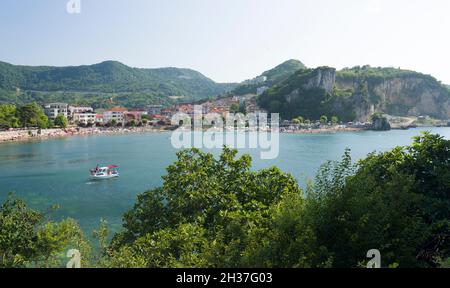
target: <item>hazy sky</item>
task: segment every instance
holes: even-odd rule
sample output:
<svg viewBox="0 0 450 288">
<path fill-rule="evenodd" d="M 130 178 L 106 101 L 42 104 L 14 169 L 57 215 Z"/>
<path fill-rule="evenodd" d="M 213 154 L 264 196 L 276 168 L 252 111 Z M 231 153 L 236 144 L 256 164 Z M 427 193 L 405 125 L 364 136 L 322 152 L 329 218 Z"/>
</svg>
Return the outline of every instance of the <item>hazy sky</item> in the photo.
<svg viewBox="0 0 450 288">
<path fill-rule="evenodd" d="M 300 60 L 310 67 L 325 65 L 341 68 L 355 65 L 390 66 L 411 69 L 432 75 L 446 83 L 450 83 L 450 0 L 81 0 L 81 14 L 68 14 L 65 5 L 70 0 L 0 0 L 0 60 L 15 64 L 36 65 L 70 65 L 91 64 L 107 60 L 117 60 L 131 66 L 148 68 L 170 66 L 196 69 L 216 81 L 224 82 L 239 81 L 256 76 L 262 72 L 288 59 L 294 58 Z"/>
</svg>

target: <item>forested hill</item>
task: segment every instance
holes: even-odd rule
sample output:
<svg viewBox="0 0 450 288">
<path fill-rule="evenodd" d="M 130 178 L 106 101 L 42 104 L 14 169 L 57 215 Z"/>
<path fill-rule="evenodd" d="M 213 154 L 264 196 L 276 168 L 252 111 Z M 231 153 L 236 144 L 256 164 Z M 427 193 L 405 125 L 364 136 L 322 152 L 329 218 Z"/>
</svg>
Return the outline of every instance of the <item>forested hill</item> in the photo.
<svg viewBox="0 0 450 288">
<path fill-rule="evenodd" d="M 257 89 L 258 88 L 263 86 L 270 87 L 287 79 L 291 76 L 297 71 L 308 68 L 300 61 L 293 59 L 286 61 L 275 67 L 267 71 L 266 71 L 256 78 L 242 83 L 232 91 L 232 94 L 237 95 L 252 94 L 256 93 Z M 261 82 L 257 80 L 265 76 L 267 81 Z"/>
<path fill-rule="evenodd" d="M 183 96 L 188 100 L 194 100 L 217 95 L 229 91 L 234 88 L 236 84 L 227 84 L 217 83 L 198 72 L 190 69 L 170 68 L 144 69 L 130 67 L 115 61 L 107 61 L 94 65 L 67 67 L 57 67 L 41 66 L 37 67 L 12 65 L 4 62 L 0 62 L 0 102 L 22 103 L 35 100 L 47 102 L 52 101 L 81 102 L 88 104 L 93 104 L 100 99 L 115 97 L 122 104 L 138 105 L 145 104 L 155 104 L 167 101 L 169 96 Z"/>
</svg>

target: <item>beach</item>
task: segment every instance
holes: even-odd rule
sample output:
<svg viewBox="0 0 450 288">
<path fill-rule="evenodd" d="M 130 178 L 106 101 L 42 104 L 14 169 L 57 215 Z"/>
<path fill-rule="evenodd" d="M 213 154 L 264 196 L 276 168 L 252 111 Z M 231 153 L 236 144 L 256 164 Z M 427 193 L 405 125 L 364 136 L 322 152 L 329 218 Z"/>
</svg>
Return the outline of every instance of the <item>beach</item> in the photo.
<svg viewBox="0 0 450 288">
<path fill-rule="evenodd" d="M 120 128 L 116 127 L 112 128 L 100 128 L 96 127 L 92 128 L 78 128 L 54 129 L 42 129 L 40 130 L 35 128 L 31 129 L 13 129 L 6 131 L 0 131 L 0 142 L 16 142 L 38 140 L 42 140 L 75 136 L 103 135 L 118 134 L 135 133 L 158 132 L 164 132 L 165 130 L 149 126 L 147 127 L 134 127 Z"/>
</svg>

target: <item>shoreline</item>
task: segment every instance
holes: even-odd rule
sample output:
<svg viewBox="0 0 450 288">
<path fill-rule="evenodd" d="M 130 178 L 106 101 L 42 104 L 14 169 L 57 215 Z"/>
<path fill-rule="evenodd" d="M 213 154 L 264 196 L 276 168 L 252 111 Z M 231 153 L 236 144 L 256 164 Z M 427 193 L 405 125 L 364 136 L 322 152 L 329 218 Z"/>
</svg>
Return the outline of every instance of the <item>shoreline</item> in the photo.
<svg viewBox="0 0 450 288">
<path fill-rule="evenodd" d="M 167 130 L 147 127 L 134 127 L 132 128 L 77 128 L 55 129 L 42 129 L 39 135 L 39 129 L 17 129 L 9 131 L 0 131 L 0 143 L 14 143 L 47 140 L 65 138 L 79 136 L 111 135 L 115 135 L 137 133 L 158 133 L 167 132 Z"/>
<path fill-rule="evenodd" d="M 40 133 L 38 129 L 16 129 L 8 131 L 0 131 L 0 144 L 5 143 L 14 143 L 38 141 L 72 137 L 79 136 L 112 135 L 147 133 L 158 133 L 171 132 L 171 130 L 159 128 L 147 127 L 136 127 L 120 128 L 114 127 L 116 128 L 77 128 L 55 129 L 42 129 Z M 369 131 L 365 128 L 343 127 L 335 126 L 337 127 L 315 128 L 295 130 L 288 130 L 280 131 L 280 133 L 287 134 L 332 134 L 350 132 L 356 132 Z M 421 128 L 440 127 L 438 126 L 425 126 Z M 394 130 L 401 130 L 399 129 L 391 129 Z"/>
</svg>

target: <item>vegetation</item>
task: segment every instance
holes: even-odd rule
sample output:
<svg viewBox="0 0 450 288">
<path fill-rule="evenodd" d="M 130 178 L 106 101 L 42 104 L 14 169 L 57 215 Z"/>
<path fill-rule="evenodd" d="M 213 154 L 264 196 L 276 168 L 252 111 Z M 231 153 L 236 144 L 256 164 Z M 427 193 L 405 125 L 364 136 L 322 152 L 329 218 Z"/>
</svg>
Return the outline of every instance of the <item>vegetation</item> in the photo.
<svg viewBox="0 0 450 288">
<path fill-rule="evenodd" d="M 354 266 L 364 260 L 363 252 L 376 247 L 381 251 L 384 267 L 394 264 L 400 267 L 438 267 L 442 260 L 449 258 L 450 224 L 450 208 L 448 204 L 450 187 L 450 142 L 437 135 L 426 134 L 415 139 L 412 146 L 402 148 L 398 147 L 391 151 L 378 154 L 371 154 L 355 166 L 351 165 L 348 152 L 341 162 L 324 164 L 317 177 L 316 182 L 309 195 L 309 209 L 319 244 L 327 247 L 333 258 L 333 266 L 338 267 Z"/>
<path fill-rule="evenodd" d="M 338 124 L 339 120 L 340 119 L 336 116 L 333 116 L 331 119 L 332 124 L 334 125 Z"/>
<path fill-rule="evenodd" d="M 59 115 L 55 118 L 54 122 L 54 126 L 55 125 L 61 128 L 67 128 L 67 127 L 69 123 L 67 118 L 63 115 Z"/>
<path fill-rule="evenodd" d="M 75 104 L 101 104 L 103 103 L 106 107 L 111 97 L 118 104 L 128 106 L 152 104 L 166 104 L 171 101 L 168 96 L 184 96 L 184 101 L 204 98 L 229 91 L 234 88 L 235 84 L 223 84 L 217 83 L 193 70 L 172 68 L 146 69 L 131 68 L 121 63 L 113 61 L 107 61 L 95 65 L 72 67 L 38 67 L 16 66 L 0 61 L 0 102 L 8 103 L 23 104 L 31 102 L 69 102 Z"/>
<path fill-rule="evenodd" d="M 345 121 L 353 121 L 356 115 L 353 111 L 353 105 L 345 94 L 339 93 L 335 90 L 328 92 L 319 87 L 305 87 L 309 80 L 318 75 L 322 70 L 331 68 L 323 67 L 315 69 L 303 69 L 298 71 L 286 80 L 281 82 L 258 97 L 258 104 L 267 110 L 271 113 L 279 113 L 283 119 L 291 119 L 297 115 L 301 115 L 309 119 L 320 119 L 321 116 L 325 115 L 328 117 L 336 116 Z M 334 107 L 340 107 L 338 110 Z"/>
<path fill-rule="evenodd" d="M 65 259 L 65 253 L 67 249 L 76 247 L 85 256 L 81 259 L 84 267 L 89 266 L 88 260 L 91 253 L 91 248 L 78 224 L 73 219 L 67 219 L 60 222 L 46 221 L 46 215 L 28 208 L 23 202 L 10 196 L 3 204 L 0 209 L 0 268 L 27 267 L 57 267 L 61 265 L 61 260 Z"/>
<path fill-rule="evenodd" d="M 267 81 L 262 84 L 244 84 L 240 85 L 233 90 L 231 94 L 235 95 L 256 94 L 258 87 L 263 86 L 271 87 L 287 79 L 297 71 L 302 69 L 306 69 L 306 66 L 301 62 L 292 58 L 291 60 L 286 61 L 272 69 L 265 72 L 261 76 L 267 77 Z"/>
<path fill-rule="evenodd" d="M 19 121 L 17 110 L 15 105 L 11 105 L 5 104 L 7 105 L 0 105 L 0 129 L 3 129 L 16 128 L 20 127 L 20 119 Z"/>
<path fill-rule="evenodd" d="M 135 207 L 125 214 L 123 231 L 116 234 L 109 245 L 106 240 L 108 233 L 106 223 L 102 222 L 95 234 L 100 241 L 102 254 L 93 265 L 103 267 L 365 267 L 367 250 L 380 249 L 383 267 L 439 267 L 448 263 L 450 255 L 450 181 L 450 141 L 427 133 L 414 139 L 412 146 L 399 147 L 387 152 L 372 154 L 355 164 L 351 162 L 350 151 L 346 151 L 341 161 L 325 163 L 318 171 L 315 181 L 309 185 L 305 195 L 292 175 L 284 173 L 275 167 L 258 171 L 251 170 L 251 159 L 247 154 L 237 158 L 237 151 L 225 148 L 219 158 L 195 149 L 179 152 L 177 161 L 169 166 L 162 186 L 139 195 Z M 68 225 L 64 222 L 44 224 L 41 214 L 28 209 L 18 200 L 9 199 L 2 207 L 0 213 L 0 251 L 4 251 L 1 264 L 5 267 L 41 266 L 43 257 L 50 255 L 54 256 L 73 239 L 78 239 L 74 247 L 80 247 L 82 236 L 75 224 Z"/>
<path fill-rule="evenodd" d="M 327 73 L 328 66 L 315 69 L 300 69 L 287 78 L 275 84 L 258 98 L 259 105 L 272 113 L 279 113 L 283 119 L 291 119 L 299 114 L 311 119 L 318 119 L 325 114 L 329 119 L 334 115 L 343 121 L 354 121 L 357 115 L 355 111 L 369 111 L 372 105 L 381 109 L 387 114 L 396 115 L 406 115 L 414 108 L 418 108 L 421 112 L 420 103 L 421 98 L 432 90 L 435 97 L 437 107 L 449 101 L 450 93 L 448 88 L 431 76 L 411 71 L 392 68 L 375 68 L 368 66 L 348 68 L 336 72 L 334 85 L 332 89 L 318 85 L 310 85 L 319 79 L 323 79 L 319 73 Z M 392 92 L 394 97 L 381 97 L 379 86 L 390 80 L 399 80 L 401 92 Z M 440 109 L 434 109 L 431 116 L 445 119 L 448 112 L 445 108 Z M 331 82 L 334 76 L 327 79 Z"/>
<path fill-rule="evenodd" d="M 15 105 L 7 104 L 0 104 L 0 129 L 4 129 L 26 127 L 36 127 L 42 129 L 50 127 L 53 123 L 51 123 L 41 107 L 35 103 L 31 103 L 17 108 Z"/>
</svg>

